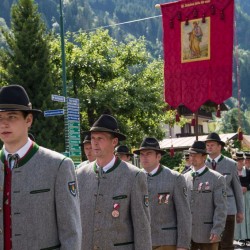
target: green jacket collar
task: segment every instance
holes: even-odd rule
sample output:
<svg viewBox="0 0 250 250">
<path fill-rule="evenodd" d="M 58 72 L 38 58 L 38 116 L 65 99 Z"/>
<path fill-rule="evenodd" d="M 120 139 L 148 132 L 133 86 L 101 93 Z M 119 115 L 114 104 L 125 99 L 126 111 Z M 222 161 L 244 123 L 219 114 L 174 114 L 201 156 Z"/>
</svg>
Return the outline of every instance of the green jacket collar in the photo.
<svg viewBox="0 0 250 250">
<path fill-rule="evenodd" d="M 17 168 L 21 167 L 22 166 L 28 162 L 34 155 L 37 151 L 38 151 L 39 147 L 34 141 L 33 144 L 27 152 L 23 157 L 19 159 Z M 5 160 L 5 155 L 3 149 L 0 152 L 0 161 L 1 159 L 2 163 L 5 163 L 6 159 Z"/>
</svg>

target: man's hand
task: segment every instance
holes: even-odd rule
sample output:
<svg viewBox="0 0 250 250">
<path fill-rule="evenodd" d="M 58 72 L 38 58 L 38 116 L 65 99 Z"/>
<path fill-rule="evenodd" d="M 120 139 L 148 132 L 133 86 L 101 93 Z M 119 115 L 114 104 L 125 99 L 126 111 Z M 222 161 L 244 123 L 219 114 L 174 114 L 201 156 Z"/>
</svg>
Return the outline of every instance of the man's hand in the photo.
<svg viewBox="0 0 250 250">
<path fill-rule="evenodd" d="M 247 192 L 247 188 L 246 187 L 242 187 L 242 190 L 243 194 Z"/>
<path fill-rule="evenodd" d="M 220 241 L 220 236 L 219 236 L 215 234 L 211 234 L 209 239 L 210 241 L 210 243 L 214 243 Z"/>
<path fill-rule="evenodd" d="M 243 213 L 237 213 L 236 216 L 236 222 L 238 223 L 242 223 L 242 222 L 244 218 L 244 217 Z"/>
</svg>

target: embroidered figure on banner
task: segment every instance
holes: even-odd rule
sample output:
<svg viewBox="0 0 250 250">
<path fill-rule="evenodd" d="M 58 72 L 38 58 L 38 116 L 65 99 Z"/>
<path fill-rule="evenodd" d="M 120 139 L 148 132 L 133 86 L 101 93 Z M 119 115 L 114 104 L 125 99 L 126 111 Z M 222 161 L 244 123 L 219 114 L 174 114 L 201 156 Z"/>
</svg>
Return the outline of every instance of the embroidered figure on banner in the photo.
<svg viewBox="0 0 250 250">
<path fill-rule="evenodd" d="M 187 26 L 185 21 L 181 22 L 181 55 L 181 59 L 182 63 L 198 61 L 205 60 L 209 60 L 210 58 L 210 17 L 205 18 L 205 23 L 203 23 L 201 18 L 197 19 L 190 20 L 189 25 L 188 24 Z"/>
</svg>

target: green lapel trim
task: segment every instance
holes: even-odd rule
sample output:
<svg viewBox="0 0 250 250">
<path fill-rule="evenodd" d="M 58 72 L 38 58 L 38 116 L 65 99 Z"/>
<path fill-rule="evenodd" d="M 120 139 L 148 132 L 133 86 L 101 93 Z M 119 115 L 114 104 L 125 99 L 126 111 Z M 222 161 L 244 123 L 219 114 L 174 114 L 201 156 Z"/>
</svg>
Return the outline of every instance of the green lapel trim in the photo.
<svg viewBox="0 0 250 250">
<path fill-rule="evenodd" d="M 33 144 L 27 153 L 19 160 L 17 168 L 18 168 L 26 164 L 34 155 L 34 154 L 38 151 L 39 147 L 36 143 L 33 143 Z"/>
<path fill-rule="evenodd" d="M 198 177 L 202 176 L 203 175 L 209 170 L 208 167 L 206 167 L 203 172 L 198 175 Z"/>
<path fill-rule="evenodd" d="M 28 151 L 18 162 L 18 166 L 15 168 L 18 168 L 22 166 L 28 162 L 34 155 L 37 151 L 38 151 L 39 147 L 36 143 L 33 143 L 33 144 Z M 5 162 L 5 157 L 4 150 L 1 150 L 0 154 L 0 158 L 3 163 Z"/>
<path fill-rule="evenodd" d="M 5 157 L 3 148 L 0 153 L 0 158 L 3 164 L 5 161 Z"/>
<path fill-rule="evenodd" d="M 121 163 L 121 159 L 117 157 L 113 166 L 107 171 L 104 173 L 109 173 L 116 169 L 119 165 Z M 97 166 L 95 161 L 94 166 L 94 171 L 96 174 L 97 170 Z"/>
<path fill-rule="evenodd" d="M 160 165 L 156 173 L 150 176 L 153 177 L 159 175 L 163 169 L 163 167 L 164 166 Z"/>
<path fill-rule="evenodd" d="M 192 177 L 199 177 L 205 174 L 209 169 L 207 166 L 203 171 L 204 172 L 202 172 L 196 176 L 194 176 L 194 173 L 198 171 L 193 172 L 195 171 L 191 171 L 191 173 L 190 173 Z"/>
<path fill-rule="evenodd" d="M 224 158 L 224 156 L 222 154 L 221 156 L 218 160 L 218 162 L 222 161 Z M 211 162 L 210 158 L 207 158 L 207 161 L 210 162 Z"/>
</svg>

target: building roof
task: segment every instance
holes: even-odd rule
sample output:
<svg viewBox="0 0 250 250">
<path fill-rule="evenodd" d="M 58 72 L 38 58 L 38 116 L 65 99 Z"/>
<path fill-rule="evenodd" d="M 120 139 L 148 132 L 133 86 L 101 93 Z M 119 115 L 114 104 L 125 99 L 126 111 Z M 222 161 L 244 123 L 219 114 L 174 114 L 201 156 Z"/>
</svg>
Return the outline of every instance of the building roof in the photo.
<svg viewBox="0 0 250 250">
<path fill-rule="evenodd" d="M 173 145 L 173 148 L 182 150 L 184 149 L 188 149 L 193 144 L 196 139 L 195 135 L 190 137 L 184 137 L 168 139 L 164 139 L 158 143 L 160 143 L 160 144 L 161 149 L 170 149 Z M 220 134 L 220 137 L 223 142 L 225 142 L 231 139 L 234 139 L 237 135 L 237 133 L 229 133 L 227 134 Z M 201 135 L 203 136 L 199 136 L 198 139 L 200 141 L 205 141 L 207 137 L 207 135 Z M 245 136 L 246 135 L 243 135 L 243 139 Z"/>
</svg>

